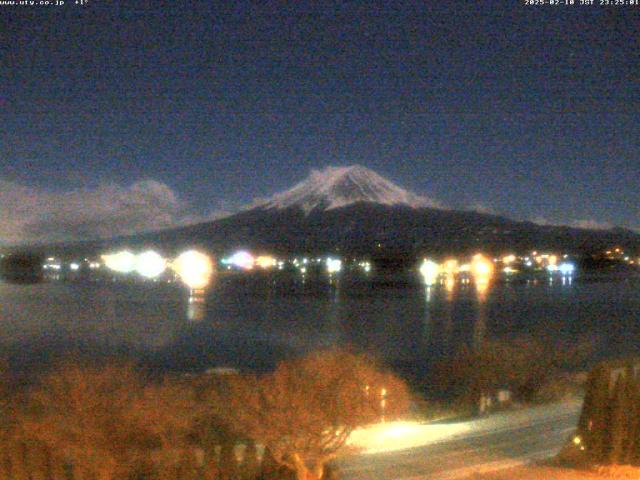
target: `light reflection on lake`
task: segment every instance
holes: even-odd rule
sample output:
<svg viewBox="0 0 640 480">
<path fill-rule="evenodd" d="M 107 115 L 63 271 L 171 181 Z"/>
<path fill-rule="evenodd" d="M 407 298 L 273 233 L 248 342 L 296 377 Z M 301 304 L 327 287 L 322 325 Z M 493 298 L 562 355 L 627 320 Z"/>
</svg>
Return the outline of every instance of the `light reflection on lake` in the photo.
<svg viewBox="0 0 640 480">
<path fill-rule="evenodd" d="M 447 355 L 462 345 L 477 346 L 485 339 L 514 333 L 551 335 L 559 339 L 571 339 L 585 334 L 601 340 L 599 353 L 637 353 L 640 337 L 640 278 L 599 277 L 549 281 L 545 278 L 484 284 L 448 279 L 426 288 L 415 277 L 409 276 L 369 280 L 345 277 L 328 282 L 309 278 L 230 276 L 221 278 L 206 293 L 195 296 L 180 286 L 163 284 L 55 283 L 32 285 L 0 284 L 0 348 L 16 362 L 31 365 L 46 361 L 51 355 L 73 349 L 91 353 L 126 352 L 162 368 L 196 369 L 214 366 L 236 366 L 264 369 L 286 355 L 337 344 L 347 344 L 372 352 L 395 364 L 420 366 Z"/>
</svg>

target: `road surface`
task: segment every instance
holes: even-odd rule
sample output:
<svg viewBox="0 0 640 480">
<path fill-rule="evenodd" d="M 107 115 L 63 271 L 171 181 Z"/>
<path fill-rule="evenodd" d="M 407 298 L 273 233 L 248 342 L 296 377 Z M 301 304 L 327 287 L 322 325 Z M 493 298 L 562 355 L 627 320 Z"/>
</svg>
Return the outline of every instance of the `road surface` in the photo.
<svg viewBox="0 0 640 480">
<path fill-rule="evenodd" d="M 341 478 L 356 480 L 424 480 L 430 479 L 445 480 L 465 478 L 474 474 L 514 467 L 556 455 L 575 429 L 581 406 L 581 401 L 572 401 L 510 412 L 506 412 L 467 422 L 444 424 L 387 424 L 356 433 L 352 443 L 363 452 L 346 457 L 338 462 Z"/>
</svg>

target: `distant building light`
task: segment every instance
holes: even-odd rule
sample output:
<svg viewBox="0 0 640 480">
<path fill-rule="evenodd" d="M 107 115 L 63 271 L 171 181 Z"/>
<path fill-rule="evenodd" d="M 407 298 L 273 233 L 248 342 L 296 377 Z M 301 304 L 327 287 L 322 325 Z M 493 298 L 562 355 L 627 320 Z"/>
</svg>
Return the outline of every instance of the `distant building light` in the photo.
<svg viewBox="0 0 640 480">
<path fill-rule="evenodd" d="M 72 271 L 76 271 L 79 270 L 80 266 L 78 263 L 70 263 L 70 268 Z"/>
<path fill-rule="evenodd" d="M 506 265 L 508 265 L 516 261 L 516 257 L 514 254 L 510 254 L 508 255 L 507 255 L 502 258 L 502 262 Z"/>
<path fill-rule="evenodd" d="M 264 269 L 268 269 L 273 267 L 277 265 L 278 263 L 276 259 L 274 257 L 266 255 L 262 255 L 264 256 L 258 256 L 255 260 L 255 264 L 259 267 Z"/>
<path fill-rule="evenodd" d="M 127 273 L 132 272 L 135 268 L 136 260 L 136 256 L 132 253 L 128 251 L 124 250 L 114 254 L 102 255 L 103 260 L 105 265 L 111 270 L 121 273 Z"/>
<path fill-rule="evenodd" d="M 155 278 L 162 274 L 166 268 L 166 261 L 159 253 L 149 250 L 137 255 L 135 265 L 135 270 L 141 275 L 146 278 Z"/>
<path fill-rule="evenodd" d="M 459 271 L 459 267 L 458 260 L 454 259 L 448 259 L 444 261 L 444 262 L 441 266 L 441 268 L 442 272 L 449 276 L 457 274 Z"/>
<path fill-rule="evenodd" d="M 440 272 L 440 267 L 437 263 L 433 261 L 428 259 L 424 259 L 420 267 L 420 274 L 422 275 L 425 285 L 430 286 L 436 283 L 438 277 Z"/>
<path fill-rule="evenodd" d="M 178 274 L 183 282 L 191 289 L 203 289 L 208 285 L 213 274 L 213 264 L 208 255 L 194 250 L 190 250 L 183 253 L 173 262 L 172 267 L 174 271 Z"/>
<path fill-rule="evenodd" d="M 255 259 L 249 252 L 245 251 L 239 251 L 230 256 L 227 262 L 237 267 L 245 270 L 249 270 L 253 268 L 255 263 Z"/>
<path fill-rule="evenodd" d="M 337 273 L 341 271 L 342 269 L 342 262 L 340 259 L 336 259 L 330 257 L 326 259 L 326 265 L 328 273 L 331 274 Z"/>
<path fill-rule="evenodd" d="M 482 254 L 477 254 L 472 258 L 471 269 L 474 276 L 480 276 L 482 277 L 489 276 L 493 273 L 494 267 L 490 261 Z"/>
<path fill-rule="evenodd" d="M 560 272 L 563 276 L 567 276 L 572 275 L 575 271 L 575 265 L 571 263 L 567 262 L 563 262 L 565 263 L 562 263 L 557 267 Z"/>
</svg>

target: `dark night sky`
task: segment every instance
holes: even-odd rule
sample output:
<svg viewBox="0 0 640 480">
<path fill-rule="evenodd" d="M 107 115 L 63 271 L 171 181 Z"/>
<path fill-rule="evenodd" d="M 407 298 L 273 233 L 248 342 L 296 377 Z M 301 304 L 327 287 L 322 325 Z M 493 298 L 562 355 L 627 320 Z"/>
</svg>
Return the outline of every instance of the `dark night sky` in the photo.
<svg viewBox="0 0 640 480">
<path fill-rule="evenodd" d="M 361 163 L 405 187 L 455 208 L 481 208 L 511 216 L 555 223 L 614 224 L 640 229 L 640 7 L 562 6 L 526 7 L 519 0 L 496 2 L 227 2 L 111 2 L 91 0 L 87 7 L 0 7 L 0 214 L 0 239 L 22 241 L 48 232 L 41 224 L 63 225 L 81 208 L 87 224 L 109 217 L 103 225 L 122 223 L 115 211 L 125 205 L 132 213 L 128 226 L 150 227 L 136 210 L 151 198 L 159 226 L 232 208 L 291 186 L 317 167 Z M 55 205 L 45 219 L 33 211 Z"/>
</svg>

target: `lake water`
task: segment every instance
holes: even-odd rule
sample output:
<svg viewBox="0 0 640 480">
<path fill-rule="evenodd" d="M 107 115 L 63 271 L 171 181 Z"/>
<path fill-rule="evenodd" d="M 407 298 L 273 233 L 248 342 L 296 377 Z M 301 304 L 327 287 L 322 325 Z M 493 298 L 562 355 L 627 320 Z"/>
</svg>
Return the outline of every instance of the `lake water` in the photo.
<svg viewBox="0 0 640 480">
<path fill-rule="evenodd" d="M 218 366 L 266 369 L 285 356 L 336 344 L 347 344 L 373 353 L 402 368 L 419 372 L 431 361 L 446 356 L 463 344 L 476 345 L 484 339 L 513 334 L 545 335 L 568 341 L 584 336 L 597 339 L 597 356 L 638 352 L 640 348 L 640 280 L 638 276 L 591 275 L 550 282 L 545 278 L 496 282 L 485 292 L 478 292 L 473 282 L 434 286 L 427 290 L 410 274 L 384 278 L 345 277 L 336 282 L 302 280 L 291 276 L 220 276 L 199 303 L 190 302 L 188 292 L 177 284 L 89 282 L 55 282 L 33 285 L 0 284 L 0 356 L 8 356 L 14 369 L 31 370 L 66 352 L 81 352 L 93 357 L 113 353 L 133 356 L 155 367 L 193 371 Z"/>
</svg>

